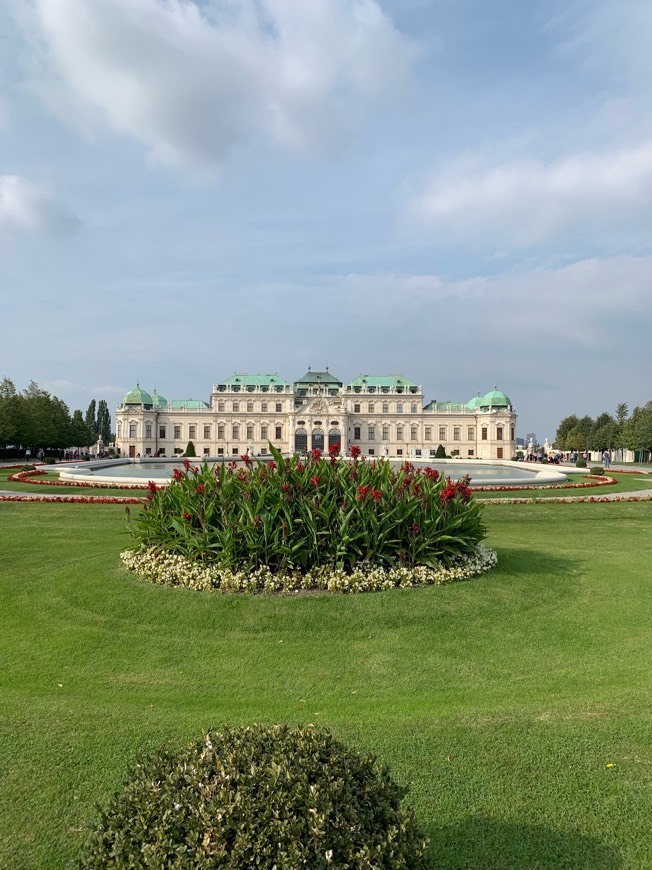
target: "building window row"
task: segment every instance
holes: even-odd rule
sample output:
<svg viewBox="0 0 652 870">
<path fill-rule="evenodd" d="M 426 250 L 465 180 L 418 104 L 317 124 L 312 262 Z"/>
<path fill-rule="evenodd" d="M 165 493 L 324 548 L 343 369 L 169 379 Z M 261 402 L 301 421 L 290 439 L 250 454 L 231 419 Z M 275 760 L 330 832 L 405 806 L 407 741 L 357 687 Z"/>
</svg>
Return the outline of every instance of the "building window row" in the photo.
<svg viewBox="0 0 652 870">
<path fill-rule="evenodd" d="M 383 414 L 387 414 L 390 413 L 390 403 L 388 402 L 377 403 L 373 402 L 368 402 L 366 405 L 365 412 L 371 414 L 376 412 L 377 404 L 379 404 Z M 397 402 L 395 408 L 395 413 L 399 414 L 403 414 L 407 406 L 402 402 Z M 418 403 L 414 402 L 409 404 L 409 413 L 414 414 L 419 413 L 420 408 Z M 353 408 L 353 413 L 363 413 L 362 409 L 363 407 L 362 402 L 355 402 Z"/>
<path fill-rule="evenodd" d="M 244 410 L 248 413 L 254 413 L 258 411 L 261 413 L 283 413 L 284 407 L 282 402 L 270 402 L 266 401 L 258 402 L 249 401 L 245 402 L 235 401 L 228 403 L 220 399 L 217 403 L 217 409 L 218 413 L 225 413 L 229 410 L 234 413 L 239 413 Z"/>
</svg>

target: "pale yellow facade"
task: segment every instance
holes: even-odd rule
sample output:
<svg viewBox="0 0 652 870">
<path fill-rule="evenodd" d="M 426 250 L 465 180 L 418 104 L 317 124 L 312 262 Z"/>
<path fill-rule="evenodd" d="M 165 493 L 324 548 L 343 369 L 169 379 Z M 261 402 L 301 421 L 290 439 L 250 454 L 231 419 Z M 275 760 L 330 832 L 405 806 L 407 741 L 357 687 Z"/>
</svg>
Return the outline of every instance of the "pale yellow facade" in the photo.
<svg viewBox="0 0 652 870">
<path fill-rule="evenodd" d="M 116 412 L 116 446 L 124 456 L 171 455 L 183 453 L 191 441 L 198 456 L 231 457 L 268 454 L 270 443 L 287 455 L 317 448 L 327 453 L 330 444 L 338 443 L 343 454 L 348 454 L 353 444 L 369 457 L 432 459 L 440 444 L 448 454 L 462 458 L 509 459 L 516 453 L 516 414 L 507 396 L 496 390 L 465 403 L 433 402 L 425 405 L 422 387 L 400 376 L 360 376 L 346 385 L 327 372 L 309 372 L 300 380 L 290 384 L 276 375 L 235 375 L 213 386 L 209 401 L 185 400 L 169 401 L 138 388 L 126 395 Z"/>
</svg>

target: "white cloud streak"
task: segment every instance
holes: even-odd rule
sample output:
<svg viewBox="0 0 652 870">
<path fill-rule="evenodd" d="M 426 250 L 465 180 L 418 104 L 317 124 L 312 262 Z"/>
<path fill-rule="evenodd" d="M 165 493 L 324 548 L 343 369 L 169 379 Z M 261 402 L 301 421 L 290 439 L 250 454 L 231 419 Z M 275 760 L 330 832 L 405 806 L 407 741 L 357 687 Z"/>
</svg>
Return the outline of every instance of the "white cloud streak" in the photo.
<svg viewBox="0 0 652 870">
<path fill-rule="evenodd" d="M 238 147 L 272 147 L 296 153 L 329 153 L 352 135 L 373 108 L 400 94 L 410 78 L 414 49 L 373 0 L 214 0 L 201 4 L 187 0 L 34 0 L 37 57 L 46 70 L 36 87 L 56 106 L 66 105 L 60 89 L 74 93 L 91 112 L 99 113 L 112 129 L 143 142 L 154 161 L 197 169 L 216 168 Z"/>
<path fill-rule="evenodd" d="M 0 175 L 0 232 L 14 231 L 34 233 L 44 233 L 54 235 L 65 235 L 75 231 L 79 225 L 79 221 L 72 214 L 45 191 L 25 178 L 15 175 Z"/>
</svg>

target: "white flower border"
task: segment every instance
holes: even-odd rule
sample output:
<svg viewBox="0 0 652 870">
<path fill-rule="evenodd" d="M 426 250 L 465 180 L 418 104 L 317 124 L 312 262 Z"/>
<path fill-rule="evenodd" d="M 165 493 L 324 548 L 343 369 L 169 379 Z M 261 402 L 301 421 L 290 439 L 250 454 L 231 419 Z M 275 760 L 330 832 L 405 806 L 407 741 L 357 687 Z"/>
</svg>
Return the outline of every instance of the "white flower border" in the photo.
<svg viewBox="0 0 652 870">
<path fill-rule="evenodd" d="M 252 571 L 232 571 L 204 565 L 168 551 L 151 548 L 141 551 L 128 550 L 121 553 L 122 562 L 141 579 L 160 585 L 179 586 L 202 591 L 220 591 L 230 593 L 296 593 L 304 591 L 322 591 L 334 593 L 356 593 L 380 591 L 395 588 L 438 585 L 466 580 L 489 571 L 497 565 L 497 552 L 478 544 L 474 555 L 460 556 L 451 567 L 439 566 L 433 568 L 425 566 L 385 568 L 368 564 L 359 566 L 350 574 L 331 568 L 318 568 L 303 574 L 299 572 L 281 575 L 273 573 L 265 566 Z"/>
</svg>

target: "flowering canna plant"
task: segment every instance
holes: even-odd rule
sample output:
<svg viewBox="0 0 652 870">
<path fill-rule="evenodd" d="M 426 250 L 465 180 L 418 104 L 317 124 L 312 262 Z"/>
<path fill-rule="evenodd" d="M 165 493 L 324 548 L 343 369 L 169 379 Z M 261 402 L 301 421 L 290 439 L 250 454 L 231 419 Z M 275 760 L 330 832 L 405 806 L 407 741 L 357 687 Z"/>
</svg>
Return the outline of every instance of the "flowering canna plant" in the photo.
<svg viewBox="0 0 652 870">
<path fill-rule="evenodd" d="M 232 462 L 218 465 L 186 466 L 174 474 L 168 488 L 150 486 L 142 512 L 130 522 L 136 550 L 173 553 L 199 563 L 233 571 L 265 569 L 273 573 L 306 572 L 325 567 L 350 573 L 365 564 L 384 568 L 453 565 L 459 558 L 472 555 L 485 535 L 481 504 L 474 500 L 466 478 L 455 483 L 429 468 L 421 470 L 406 462 L 399 470 L 384 460 L 370 462 L 357 455 L 350 460 L 325 459 L 315 450 L 304 465 L 296 456 L 287 460 L 270 444 L 273 460 L 269 462 L 251 460 L 242 465 Z"/>
</svg>

